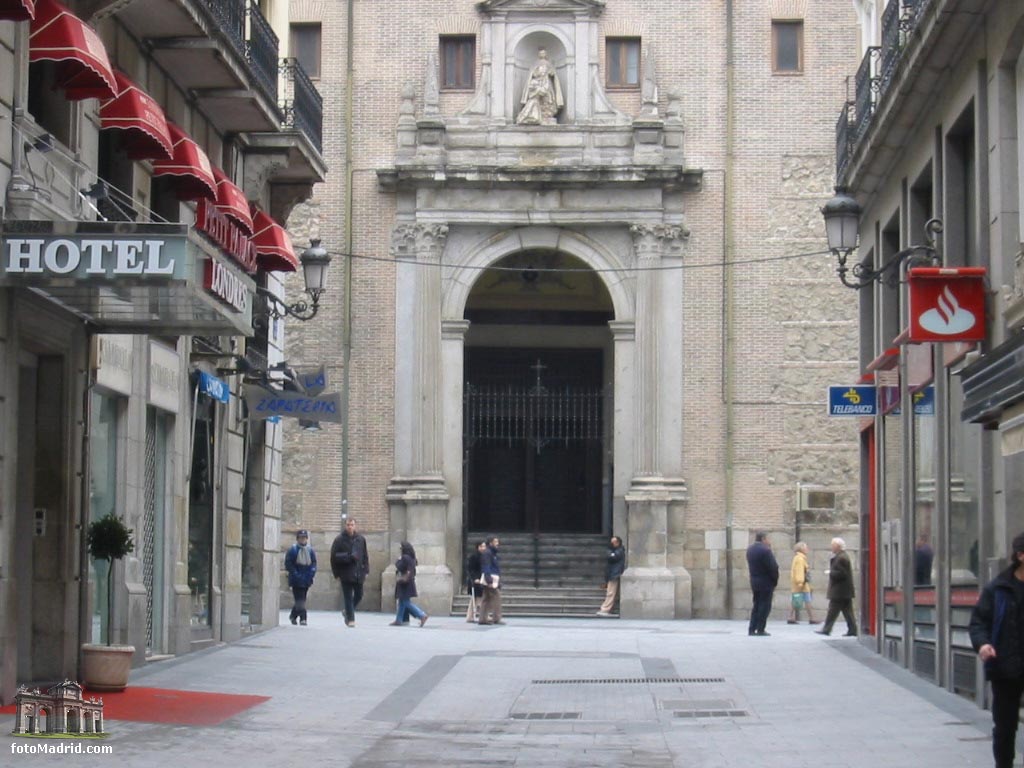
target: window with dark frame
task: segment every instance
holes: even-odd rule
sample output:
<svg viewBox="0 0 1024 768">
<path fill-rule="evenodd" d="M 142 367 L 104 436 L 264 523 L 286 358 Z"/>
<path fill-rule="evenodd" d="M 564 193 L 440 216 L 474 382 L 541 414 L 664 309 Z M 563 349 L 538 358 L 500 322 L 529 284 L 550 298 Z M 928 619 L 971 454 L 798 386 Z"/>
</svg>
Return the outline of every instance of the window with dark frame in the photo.
<svg viewBox="0 0 1024 768">
<path fill-rule="evenodd" d="M 772 60 L 773 72 L 780 73 L 801 73 L 803 69 L 803 21 L 772 21 Z"/>
<path fill-rule="evenodd" d="M 475 86 L 475 35 L 461 35 L 459 36 L 444 36 L 440 37 L 441 57 L 441 88 L 449 90 L 472 90 Z"/>
<path fill-rule="evenodd" d="M 640 62 L 641 42 L 640 38 L 606 38 L 606 87 L 611 88 L 638 88 L 640 84 Z"/>
<path fill-rule="evenodd" d="M 317 79 L 321 77 L 321 66 L 322 28 L 320 23 L 298 23 L 290 25 L 290 53 L 300 64 L 310 78 Z"/>
</svg>

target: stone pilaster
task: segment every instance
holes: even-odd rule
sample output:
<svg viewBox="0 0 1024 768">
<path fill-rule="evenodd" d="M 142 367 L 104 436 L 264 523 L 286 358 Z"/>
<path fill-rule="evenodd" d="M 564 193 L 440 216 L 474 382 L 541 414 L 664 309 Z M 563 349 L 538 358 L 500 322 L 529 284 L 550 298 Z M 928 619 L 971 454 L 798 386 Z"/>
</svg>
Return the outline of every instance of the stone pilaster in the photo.
<svg viewBox="0 0 1024 768">
<path fill-rule="evenodd" d="M 406 444 L 396 451 L 397 476 L 392 479 L 387 495 L 392 521 L 404 523 L 391 529 L 396 533 L 391 552 L 397 558 L 402 529 L 418 553 L 417 584 L 423 597 L 419 602 L 429 613 L 450 611 L 453 589 L 452 571 L 447 564 L 447 522 L 450 497 L 442 474 L 441 327 L 441 277 L 439 265 L 448 232 L 447 225 L 406 223 L 396 226 L 392 240 L 393 255 L 398 259 L 416 263 L 398 267 L 406 271 L 398 281 L 398 306 L 407 307 L 397 318 L 396 338 L 404 340 L 396 362 L 396 374 L 402 382 L 396 391 L 403 404 L 396 403 L 396 423 L 400 418 L 408 432 Z M 389 563 L 382 575 L 382 606 L 393 605 L 394 569 Z"/>
<path fill-rule="evenodd" d="M 690 576 L 684 567 L 668 567 L 668 524 L 680 515 L 688 493 L 681 475 L 682 425 L 678 400 L 682 392 L 681 281 L 679 271 L 670 268 L 680 264 L 683 242 L 688 233 L 682 226 L 663 224 L 632 226 L 637 268 L 633 415 L 634 467 L 629 489 L 626 494 L 628 567 L 622 579 L 621 613 L 626 618 L 680 618 L 690 615 Z"/>
</svg>

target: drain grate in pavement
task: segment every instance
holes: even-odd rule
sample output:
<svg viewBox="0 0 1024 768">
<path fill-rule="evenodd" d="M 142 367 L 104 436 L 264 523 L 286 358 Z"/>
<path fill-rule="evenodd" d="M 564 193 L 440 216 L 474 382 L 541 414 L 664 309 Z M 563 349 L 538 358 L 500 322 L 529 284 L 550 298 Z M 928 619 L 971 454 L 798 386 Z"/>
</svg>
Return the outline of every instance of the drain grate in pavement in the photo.
<svg viewBox="0 0 1024 768">
<path fill-rule="evenodd" d="M 673 716 L 677 718 L 687 718 L 691 719 L 700 718 L 724 718 L 745 717 L 750 714 L 744 710 L 726 709 L 721 710 L 678 710 L 673 712 Z"/>
<path fill-rule="evenodd" d="M 577 720 L 582 718 L 582 712 L 527 712 L 525 713 L 513 713 L 509 716 L 513 719 L 530 720 Z"/>
<path fill-rule="evenodd" d="M 616 684 L 614 685 L 629 684 L 687 684 L 710 683 L 724 683 L 726 679 L 718 677 L 644 677 L 642 678 L 617 678 L 595 679 L 547 679 L 533 680 L 532 684 L 543 685 Z"/>
</svg>

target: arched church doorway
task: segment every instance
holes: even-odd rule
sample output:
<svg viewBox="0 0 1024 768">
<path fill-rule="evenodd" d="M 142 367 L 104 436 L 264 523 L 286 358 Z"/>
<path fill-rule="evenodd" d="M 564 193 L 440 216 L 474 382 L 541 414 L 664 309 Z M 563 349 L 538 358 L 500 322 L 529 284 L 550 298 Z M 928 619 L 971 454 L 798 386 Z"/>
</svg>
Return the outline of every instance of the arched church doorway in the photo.
<svg viewBox="0 0 1024 768">
<path fill-rule="evenodd" d="M 536 533 L 600 533 L 609 531 L 611 515 L 611 439 L 613 348 L 608 322 L 614 319 L 612 301 L 601 277 L 578 258 L 552 250 L 527 250 L 504 257 L 477 278 L 466 302 L 465 319 L 469 321 L 464 354 L 463 425 L 465 526 L 467 530 Z"/>
</svg>

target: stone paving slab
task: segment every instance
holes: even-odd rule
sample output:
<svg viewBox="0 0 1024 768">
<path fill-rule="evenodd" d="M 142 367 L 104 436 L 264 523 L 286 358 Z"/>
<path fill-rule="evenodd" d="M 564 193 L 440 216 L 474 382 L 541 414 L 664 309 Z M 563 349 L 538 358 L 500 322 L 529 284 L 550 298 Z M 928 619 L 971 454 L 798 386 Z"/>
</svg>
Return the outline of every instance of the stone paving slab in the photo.
<svg viewBox="0 0 1024 768">
<path fill-rule="evenodd" d="M 269 700 L 215 727 L 203 728 L 120 722 L 109 723 L 111 755 L 51 755 L 12 753 L 11 746 L 38 745 L 41 741 L 11 737 L 13 717 L 0 718 L 0 766 L 37 765 L 263 768 L 309 764 L 361 768 L 429 766 L 704 768 L 791 768 L 962 767 L 991 765 L 988 713 L 890 664 L 853 640 L 815 636 L 807 626 L 770 626 L 770 638 L 748 638 L 744 621 L 665 622 L 516 619 L 504 626 L 480 628 L 456 618 L 435 617 L 424 627 L 389 627 L 390 614 L 359 614 L 356 629 L 345 628 L 339 613 L 313 612 L 308 627 L 284 626 L 237 642 L 133 671 L 133 685 L 271 696 Z"/>
</svg>

